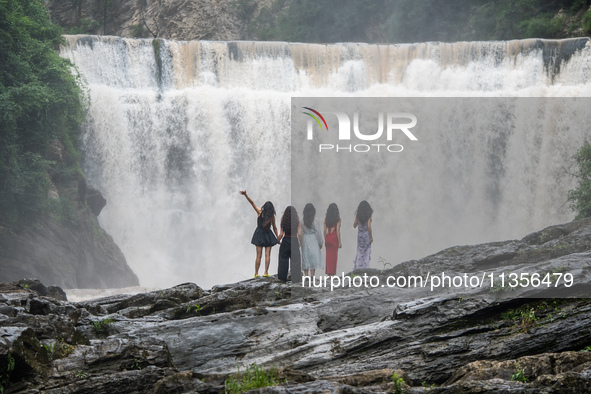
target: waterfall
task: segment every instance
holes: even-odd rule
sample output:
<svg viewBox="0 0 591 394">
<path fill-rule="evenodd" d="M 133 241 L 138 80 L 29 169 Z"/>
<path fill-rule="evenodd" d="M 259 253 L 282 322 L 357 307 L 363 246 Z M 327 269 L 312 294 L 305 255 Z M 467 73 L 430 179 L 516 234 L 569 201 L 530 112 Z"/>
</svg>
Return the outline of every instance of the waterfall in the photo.
<svg viewBox="0 0 591 394">
<path fill-rule="evenodd" d="M 591 46 L 588 39 L 550 40 L 535 39 L 501 42 L 428 43 L 389 45 L 373 45 L 349 43 L 327 45 L 272 42 L 188 42 L 96 36 L 68 36 L 60 54 L 74 63 L 88 84 L 91 102 L 82 137 L 85 170 L 89 183 L 99 188 L 109 202 L 99 217 L 102 226 L 114 237 L 143 286 L 161 287 L 191 281 L 205 287 L 253 277 L 255 249 L 249 242 L 256 225 L 256 213 L 237 191 L 245 188 L 259 206 L 270 199 L 280 214 L 290 202 L 290 98 L 300 97 L 591 97 Z M 566 191 L 575 184 L 561 170 L 589 132 L 582 128 L 562 147 L 562 158 L 544 156 L 543 151 L 555 133 L 546 132 L 532 137 L 531 144 L 521 139 L 508 140 L 506 149 L 521 161 L 512 168 L 523 172 L 518 179 L 500 171 L 495 177 L 506 178 L 516 196 L 524 186 L 533 191 L 537 207 L 531 219 L 524 222 L 523 215 L 511 216 L 512 206 L 496 207 L 504 216 L 493 232 L 464 230 L 449 238 L 428 231 L 430 218 L 413 209 L 396 208 L 403 221 L 411 226 L 404 231 L 413 234 L 412 222 L 421 225 L 414 242 L 401 244 L 399 259 L 417 258 L 455 244 L 482 242 L 521 237 L 544 226 L 570 220 L 574 217 L 566 205 Z M 431 152 L 433 162 L 447 163 L 444 150 Z M 349 256 L 353 251 L 338 263 L 343 271 L 353 268 Z M 488 176 L 490 168 L 471 174 L 475 182 Z M 445 184 L 446 192 L 461 192 L 462 184 Z M 273 249 L 270 273 L 276 273 L 277 250 Z M 345 235 L 350 246 L 355 244 L 355 235 Z M 392 202 L 375 200 L 374 205 L 388 206 Z M 317 206 L 318 214 L 322 218 L 327 207 Z M 459 218 L 458 223 L 470 221 Z"/>
</svg>

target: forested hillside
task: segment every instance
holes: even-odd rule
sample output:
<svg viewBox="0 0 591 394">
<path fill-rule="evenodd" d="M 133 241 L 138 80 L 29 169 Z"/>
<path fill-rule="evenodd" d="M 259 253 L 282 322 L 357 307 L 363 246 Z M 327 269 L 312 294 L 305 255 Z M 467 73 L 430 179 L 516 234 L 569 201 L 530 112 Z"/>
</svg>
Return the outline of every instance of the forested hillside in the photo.
<svg viewBox="0 0 591 394">
<path fill-rule="evenodd" d="M 528 38 L 563 38 L 591 34 L 591 13 L 589 0 L 497 0 L 493 1 L 479 0 L 456 0 L 450 1 L 428 0 L 381 0 L 366 2 L 331 0 L 323 1 L 306 0 L 298 1 L 276 0 L 276 3 L 285 3 L 283 11 L 269 27 L 257 30 L 262 39 L 291 41 L 320 42 L 352 41 L 399 43 L 406 42 L 444 41 L 506 40 Z M 255 0 L 239 0 L 240 3 L 249 3 Z"/>
<path fill-rule="evenodd" d="M 62 28 L 50 22 L 43 0 L 0 0 L 0 281 L 17 280 L 24 277 L 37 277 L 48 283 L 68 287 L 118 287 L 137 284 L 137 278 L 127 265 L 123 255 L 113 240 L 100 226 L 96 217 L 106 202 L 97 190 L 87 185 L 80 164 L 79 133 L 88 102 L 82 79 L 69 61 L 59 56 L 58 50 L 63 41 Z"/>
<path fill-rule="evenodd" d="M 62 41 L 60 27 L 51 23 L 41 0 L 1 0 L 0 5 L 0 187 L 0 226 L 11 227 L 51 210 L 59 210 L 70 204 L 65 200 L 48 198 L 51 182 L 66 182 L 81 174 L 79 164 L 79 154 L 76 148 L 80 124 L 84 113 L 84 98 L 82 89 L 70 70 L 71 64 L 60 56 L 56 50 Z M 59 162 L 50 160 L 46 153 L 52 140 L 59 141 L 65 148 L 63 160 Z"/>
</svg>

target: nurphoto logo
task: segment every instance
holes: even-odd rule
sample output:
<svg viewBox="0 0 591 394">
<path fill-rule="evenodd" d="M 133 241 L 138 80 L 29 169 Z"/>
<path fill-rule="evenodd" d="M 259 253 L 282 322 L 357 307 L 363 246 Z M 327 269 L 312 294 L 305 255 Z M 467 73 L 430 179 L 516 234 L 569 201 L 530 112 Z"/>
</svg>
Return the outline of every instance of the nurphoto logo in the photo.
<svg viewBox="0 0 591 394">
<path fill-rule="evenodd" d="M 377 131 L 370 133 L 364 133 L 360 130 L 359 121 L 360 116 L 358 112 L 353 112 L 353 127 L 351 127 L 351 121 L 349 116 L 344 112 L 336 112 L 332 111 L 323 113 L 336 116 L 338 123 L 338 141 L 351 141 L 355 139 L 362 141 L 376 141 L 376 143 L 345 144 L 333 143 L 319 143 L 318 148 L 320 153 L 330 151 L 335 152 L 364 153 L 372 151 L 385 151 L 393 153 L 402 152 L 404 148 L 401 144 L 394 143 L 390 144 L 395 134 L 403 134 L 412 141 L 418 141 L 418 138 L 409 130 L 417 125 L 417 118 L 414 114 L 408 113 L 387 113 L 379 112 L 377 121 L 378 125 Z M 328 125 L 323 115 L 318 111 L 309 107 L 301 107 L 311 112 L 302 112 L 309 117 L 307 124 L 307 140 L 314 140 L 314 123 L 318 124 L 321 131 L 329 131 Z M 384 126 L 386 122 L 386 141 L 389 143 L 377 143 L 380 138 L 383 142 Z"/>
</svg>

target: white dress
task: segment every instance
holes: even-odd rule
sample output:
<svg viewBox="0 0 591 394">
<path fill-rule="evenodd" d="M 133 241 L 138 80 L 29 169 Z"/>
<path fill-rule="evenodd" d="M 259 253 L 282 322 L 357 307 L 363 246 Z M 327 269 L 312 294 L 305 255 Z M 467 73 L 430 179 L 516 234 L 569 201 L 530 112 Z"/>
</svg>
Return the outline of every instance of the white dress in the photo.
<svg viewBox="0 0 591 394">
<path fill-rule="evenodd" d="M 323 244 L 323 239 L 320 229 L 319 221 L 315 219 L 312 228 L 308 228 L 302 222 L 302 269 L 305 270 L 317 269 L 321 268 L 322 259 L 321 258 L 321 250 L 320 248 Z"/>
</svg>

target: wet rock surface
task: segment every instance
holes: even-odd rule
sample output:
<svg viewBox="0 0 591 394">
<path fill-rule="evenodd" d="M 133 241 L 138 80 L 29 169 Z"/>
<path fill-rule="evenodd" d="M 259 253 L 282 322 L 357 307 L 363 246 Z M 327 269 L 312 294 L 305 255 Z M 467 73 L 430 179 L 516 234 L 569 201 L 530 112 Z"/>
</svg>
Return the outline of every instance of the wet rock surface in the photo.
<svg viewBox="0 0 591 394">
<path fill-rule="evenodd" d="M 249 366 L 277 370 L 277 385 L 253 390 L 258 393 L 356 393 L 393 392 L 396 384 L 408 393 L 467 393 L 500 392 L 538 393 L 591 392 L 591 300 L 586 299 L 591 251 L 591 220 L 551 227 L 520 240 L 451 248 L 418 261 L 402 263 L 386 271 L 370 270 L 353 275 L 374 274 L 385 280 L 386 276 L 444 271 L 449 273 L 516 272 L 524 270 L 572 272 L 577 282 L 567 298 L 552 298 L 555 289 L 525 288 L 498 291 L 489 285 L 459 292 L 406 288 L 382 288 L 298 289 L 273 278 L 259 278 L 206 290 L 189 283 L 149 293 L 106 297 L 75 303 L 68 302 L 60 290 L 32 280 L 0 284 L 0 378 L 6 392 L 213 393 L 224 392 L 224 381 Z M 7 371 L 12 359 L 14 369 Z"/>
</svg>

